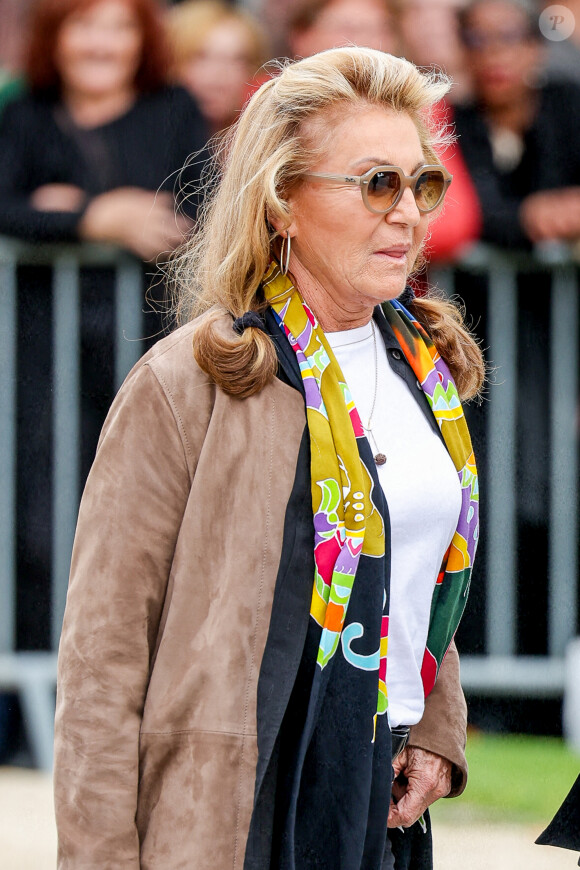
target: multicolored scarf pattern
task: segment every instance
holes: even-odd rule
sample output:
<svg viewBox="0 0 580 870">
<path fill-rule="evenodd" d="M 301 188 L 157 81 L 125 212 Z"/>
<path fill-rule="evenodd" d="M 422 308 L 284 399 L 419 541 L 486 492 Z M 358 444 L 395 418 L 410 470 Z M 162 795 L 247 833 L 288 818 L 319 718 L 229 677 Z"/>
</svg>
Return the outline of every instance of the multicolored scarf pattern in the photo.
<svg viewBox="0 0 580 870">
<path fill-rule="evenodd" d="M 360 457 L 357 440 L 365 437 L 358 413 L 342 372 L 315 317 L 287 276 L 282 274 L 277 263 L 271 263 L 263 282 L 265 295 L 296 355 L 303 381 L 311 449 L 311 485 L 314 522 L 314 549 L 315 573 L 310 615 L 322 627 L 317 662 L 323 670 L 334 655 L 340 642 L 360 555 L 382 558 L 385 552 L 384 520 L 373 499 L 373 477 Z M 458 526 L 439 576 L 432 604 L 430 628 L 422 672 L 425 694 L 431 691 L 440 665 L 463 611 L 477 538 L 478 492 L 474 459 L 461 405 L 449 371 L 425 332 L 399 302 L 384 305 L 385 314 L 428 399 L 458 473 L 462 489 L 462 506 Z M 379 653 L 374 665 L 379 671 L 378 715 L 384 713 L 387 707 L 386 681 L 388 618 L 386 614 L 383 618 Z"/>
<path fill-rule="evenodd" d="M 421 673 L 426 697 L 433 688 L 439 667 L 457 628 L 465 607 L 478 539 L 479 521 L 479 487 L 475 459 L 465 418 L 459 397 L 449 369 L 423 327 L 400 302 L 394 300 L 383 305 L 383 310 L 406 357 L 420 384 L 432 410 L 459 478 L 462 501 L 458 524 L 440 570 L 432 600 L 430 624 Z"/>
</svg>

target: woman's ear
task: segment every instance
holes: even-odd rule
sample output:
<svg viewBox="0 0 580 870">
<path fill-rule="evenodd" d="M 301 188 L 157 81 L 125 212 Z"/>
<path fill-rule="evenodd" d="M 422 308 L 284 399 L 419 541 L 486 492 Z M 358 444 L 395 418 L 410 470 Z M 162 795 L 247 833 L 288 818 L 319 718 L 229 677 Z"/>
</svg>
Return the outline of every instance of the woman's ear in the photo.
<svg viewBox="0 0 580 870">
<path fill-rule="evenodd" d="M 276 216 L 267 211 L 266 218 L 268 225 L 281 236 L 285 237 L 288 232 L 292 238 L 296 232 L 296 227 L 294 222 L 292 219 L 292 212 L 290 207 L 290 216 Z"/>
</svg>

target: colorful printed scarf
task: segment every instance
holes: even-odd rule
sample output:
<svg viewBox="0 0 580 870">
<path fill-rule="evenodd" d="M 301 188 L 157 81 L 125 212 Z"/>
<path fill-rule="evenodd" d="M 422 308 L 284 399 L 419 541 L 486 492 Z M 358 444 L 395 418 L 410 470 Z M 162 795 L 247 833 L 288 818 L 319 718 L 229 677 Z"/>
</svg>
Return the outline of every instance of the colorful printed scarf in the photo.
<svg viewBox="0 0 580 870">
<path fill-rule="evenodd" d="M 317 660 L 322 671 L 335 654 L 340 640 L 361 554 L 382 558 L 385 551 L 384 520 L 373 499 L 373 478 L 360 456 L 357 440 L 366 438 L 358 413 L 339 366 L 315 317 L 287 276 L 282 274 L 277 263 L 271 263 L 263 282 L 265 295 L 296 355 L 304 385 L 311 450 L 311 485 L 314 520 L 314 549 L 315 573 L 310 616 L 322 627 Z M 423 328 L 397 300 L 383 304 L 384 313 L 430 404 L 459 477 L 462 495 L 462 503 L 458 525 L 440 571 L 432 601 L 430 624 L 422 671 L 425 696 L 433 689 L 439 667 L 452 639 L 464 609 L 477 541 L 478 523 L 478 482 L 473 452 L 462 408 L 450 372 Z M 375 664 L 379 671 L 378 716 L 387 710 L 386 667 L 388 616 L 383 616 L 379 655 Z"/>
</svg>

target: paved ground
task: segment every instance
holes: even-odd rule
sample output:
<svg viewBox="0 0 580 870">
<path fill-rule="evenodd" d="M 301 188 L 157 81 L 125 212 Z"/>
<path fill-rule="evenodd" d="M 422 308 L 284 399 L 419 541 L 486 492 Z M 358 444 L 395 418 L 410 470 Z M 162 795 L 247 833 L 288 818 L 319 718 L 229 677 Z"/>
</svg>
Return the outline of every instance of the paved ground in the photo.
<svg viewBox="0 0 580 870">
<path fill-rule="evenodd" d="M 436 857 L 435 870 L 573 870 L 577 865 L 578 856 L 565 850 L 534 846 L 533 842 L 540 828 L 503 825 L 451 825 L 437 817 L 434 827 Z M 49 776 L 25 769 L 0 768 L 0 866 L 5 870 L 56 870 L 56 838 L 54 829 L 51 780 Z M 192 868 L 192 870 L 206 870 L 206 868 Z"/>
<path fill-rule="evenodd" d="M 56 866 L 56 837 L 53 818 L 52 788 L 50 776 L 25 769 L 0 768 L 0 866 L 6 870 L 53 870 Z"/>
<path fill-rule="evenodd" d="M 556 848 L 534 845 L 534 840 L 540 832 L 540 827 L 533 827 L 502 825 L 485 826 L 480 824 L 463 828 L 459 831 L 447 825 L 442 825 L 437 823 L 434 828 L 434 836 L 435 870 L 572 870 L 577 867 L 578 855 L 570 851 Z"/>
</svg>

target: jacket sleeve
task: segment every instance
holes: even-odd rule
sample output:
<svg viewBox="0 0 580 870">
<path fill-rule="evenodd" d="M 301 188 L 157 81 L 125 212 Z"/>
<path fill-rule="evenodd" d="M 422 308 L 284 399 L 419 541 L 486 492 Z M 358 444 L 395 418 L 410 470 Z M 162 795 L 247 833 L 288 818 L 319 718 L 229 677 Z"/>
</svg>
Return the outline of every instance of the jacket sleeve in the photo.
<svg viewBox="0 0 580 870">
<path fill-rule="evenodd" d="M 459 657 L 454 640 L 441 665 L 435 686 L 426 699 L 424 715 L 418 724 L 411 728 L 409 744 L 437 754 L 451 761 L 453 765 L 452 776 L 452 787 L 449 797 L 455 797 L 462 793 L 465 788 L 468 770 L 465 755 L 467 719 L 467 708 L 460 681 Z"/>
<path fill-rule="evenodd" d="M 180 424 L 168 396 L 148 364 L 141 364 L 129 377 L 110 410 L 82 500 L 73 553 L 70 582 L 59 655 L 55 744 L 55 805 L 59 842 L 58 870 L 137 870 L 140 866 L 138 837 L 135 822 L 137 801 L 139 732 L 149 673 L 175 545 L 190 487 L 189 444 L 180 432 Z"/>
</svg>

